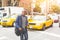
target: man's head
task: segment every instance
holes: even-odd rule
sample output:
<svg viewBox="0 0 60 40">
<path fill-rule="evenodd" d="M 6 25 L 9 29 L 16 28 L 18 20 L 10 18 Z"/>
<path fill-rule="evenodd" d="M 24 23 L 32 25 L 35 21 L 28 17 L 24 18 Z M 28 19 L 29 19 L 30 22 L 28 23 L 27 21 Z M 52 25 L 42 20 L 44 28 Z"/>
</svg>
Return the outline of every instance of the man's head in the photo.
<svg viewBox="0 0 60 40">
<path fill-rule="evenodd" d="M 25 11 L 24 9 L 22 12 L 22 15 L 26 15 L 27 13 L 26 9 Z"/>
</svg>

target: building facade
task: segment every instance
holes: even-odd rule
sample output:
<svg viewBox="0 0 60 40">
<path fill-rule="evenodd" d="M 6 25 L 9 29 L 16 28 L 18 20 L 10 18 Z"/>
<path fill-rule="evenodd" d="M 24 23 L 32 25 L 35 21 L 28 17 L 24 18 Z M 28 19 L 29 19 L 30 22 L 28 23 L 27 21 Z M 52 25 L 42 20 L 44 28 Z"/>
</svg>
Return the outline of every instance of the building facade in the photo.
<svg viewBox="0 0 60 40">
<path fill-rule="evenodd" d="M 0 0 L 0 7 L 12 6 L 19 6 L 19 0 Z"/>
<path fill-rule="evenodd" d="M 31 10 L 31 0 L 20 0 L 19 5 L 21 7 L 23 7 L 28 10 Z"/>
</svg>

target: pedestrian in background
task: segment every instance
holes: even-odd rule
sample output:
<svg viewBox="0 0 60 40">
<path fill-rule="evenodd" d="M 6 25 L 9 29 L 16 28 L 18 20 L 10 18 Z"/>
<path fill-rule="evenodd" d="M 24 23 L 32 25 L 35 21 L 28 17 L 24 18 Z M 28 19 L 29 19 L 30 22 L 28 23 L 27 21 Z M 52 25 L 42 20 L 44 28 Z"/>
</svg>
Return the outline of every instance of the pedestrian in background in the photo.
<svg viewBox="0 0 60 40">
<path fill-rule="evenodd" d="M 59 23 L 59 28 L 60 26 L 60 14 L 58 17 Z"/>
<path fill-rule="evenodd" d="M 23 10 L 21 15 L 18 16 L 16 20 L 16 24 L 15 22 L 16 26 L 16 28 L 19 30 L 20 34 L 20 39 L 23 40 L 28 40 L 28 34 L 27 30 L 28 22 L 27 17 L 25 16 L 27 12 L 25 11 L 27 10 Z"/>
</svg>

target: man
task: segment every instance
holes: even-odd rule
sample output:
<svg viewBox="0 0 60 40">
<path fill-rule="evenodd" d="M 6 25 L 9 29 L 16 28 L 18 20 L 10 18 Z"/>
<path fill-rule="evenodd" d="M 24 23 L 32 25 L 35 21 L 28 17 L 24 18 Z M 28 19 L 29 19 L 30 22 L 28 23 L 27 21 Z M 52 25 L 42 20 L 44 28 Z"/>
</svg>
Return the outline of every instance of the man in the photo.
<svg viewBox="0 0 60 40">
<path fill-rule="evenodd" d="M 60 28 L 60 14 L 58 14 L 59 26 Z"/>
<path fill-rule="evenodd" d="M 27 12 L 26 11 L 25 9 L 24 12 L 23 10 L 21 15 L 17 17 L 16 22 L 16 28 L 18 28 L 20 32 L 20 39 L 23 40 L 28 40 L 28 34 L 27 30 L 28 22 L 27 17 L 25 16 Z"/>
</svg>

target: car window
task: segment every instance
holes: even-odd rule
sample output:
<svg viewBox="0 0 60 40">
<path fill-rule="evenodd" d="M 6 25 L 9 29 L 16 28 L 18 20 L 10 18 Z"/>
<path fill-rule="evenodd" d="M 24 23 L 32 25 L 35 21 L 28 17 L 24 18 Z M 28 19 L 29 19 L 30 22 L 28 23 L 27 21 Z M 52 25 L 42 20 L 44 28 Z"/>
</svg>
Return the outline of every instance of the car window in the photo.
<svg viewBox="0 0 60 40">
<path fill-rule="evenodd" d="M 34 15 L 33 20 L 44 21 L 46 20 L 46 17 L 44 16 L 35 16 Z"/>
<path fill-rule="evenodd" d="M 18 16 L 15 15 L 11 15 L 13 16 L 6 16 L 3 18 L 16 18 Z"/>
</svg>

